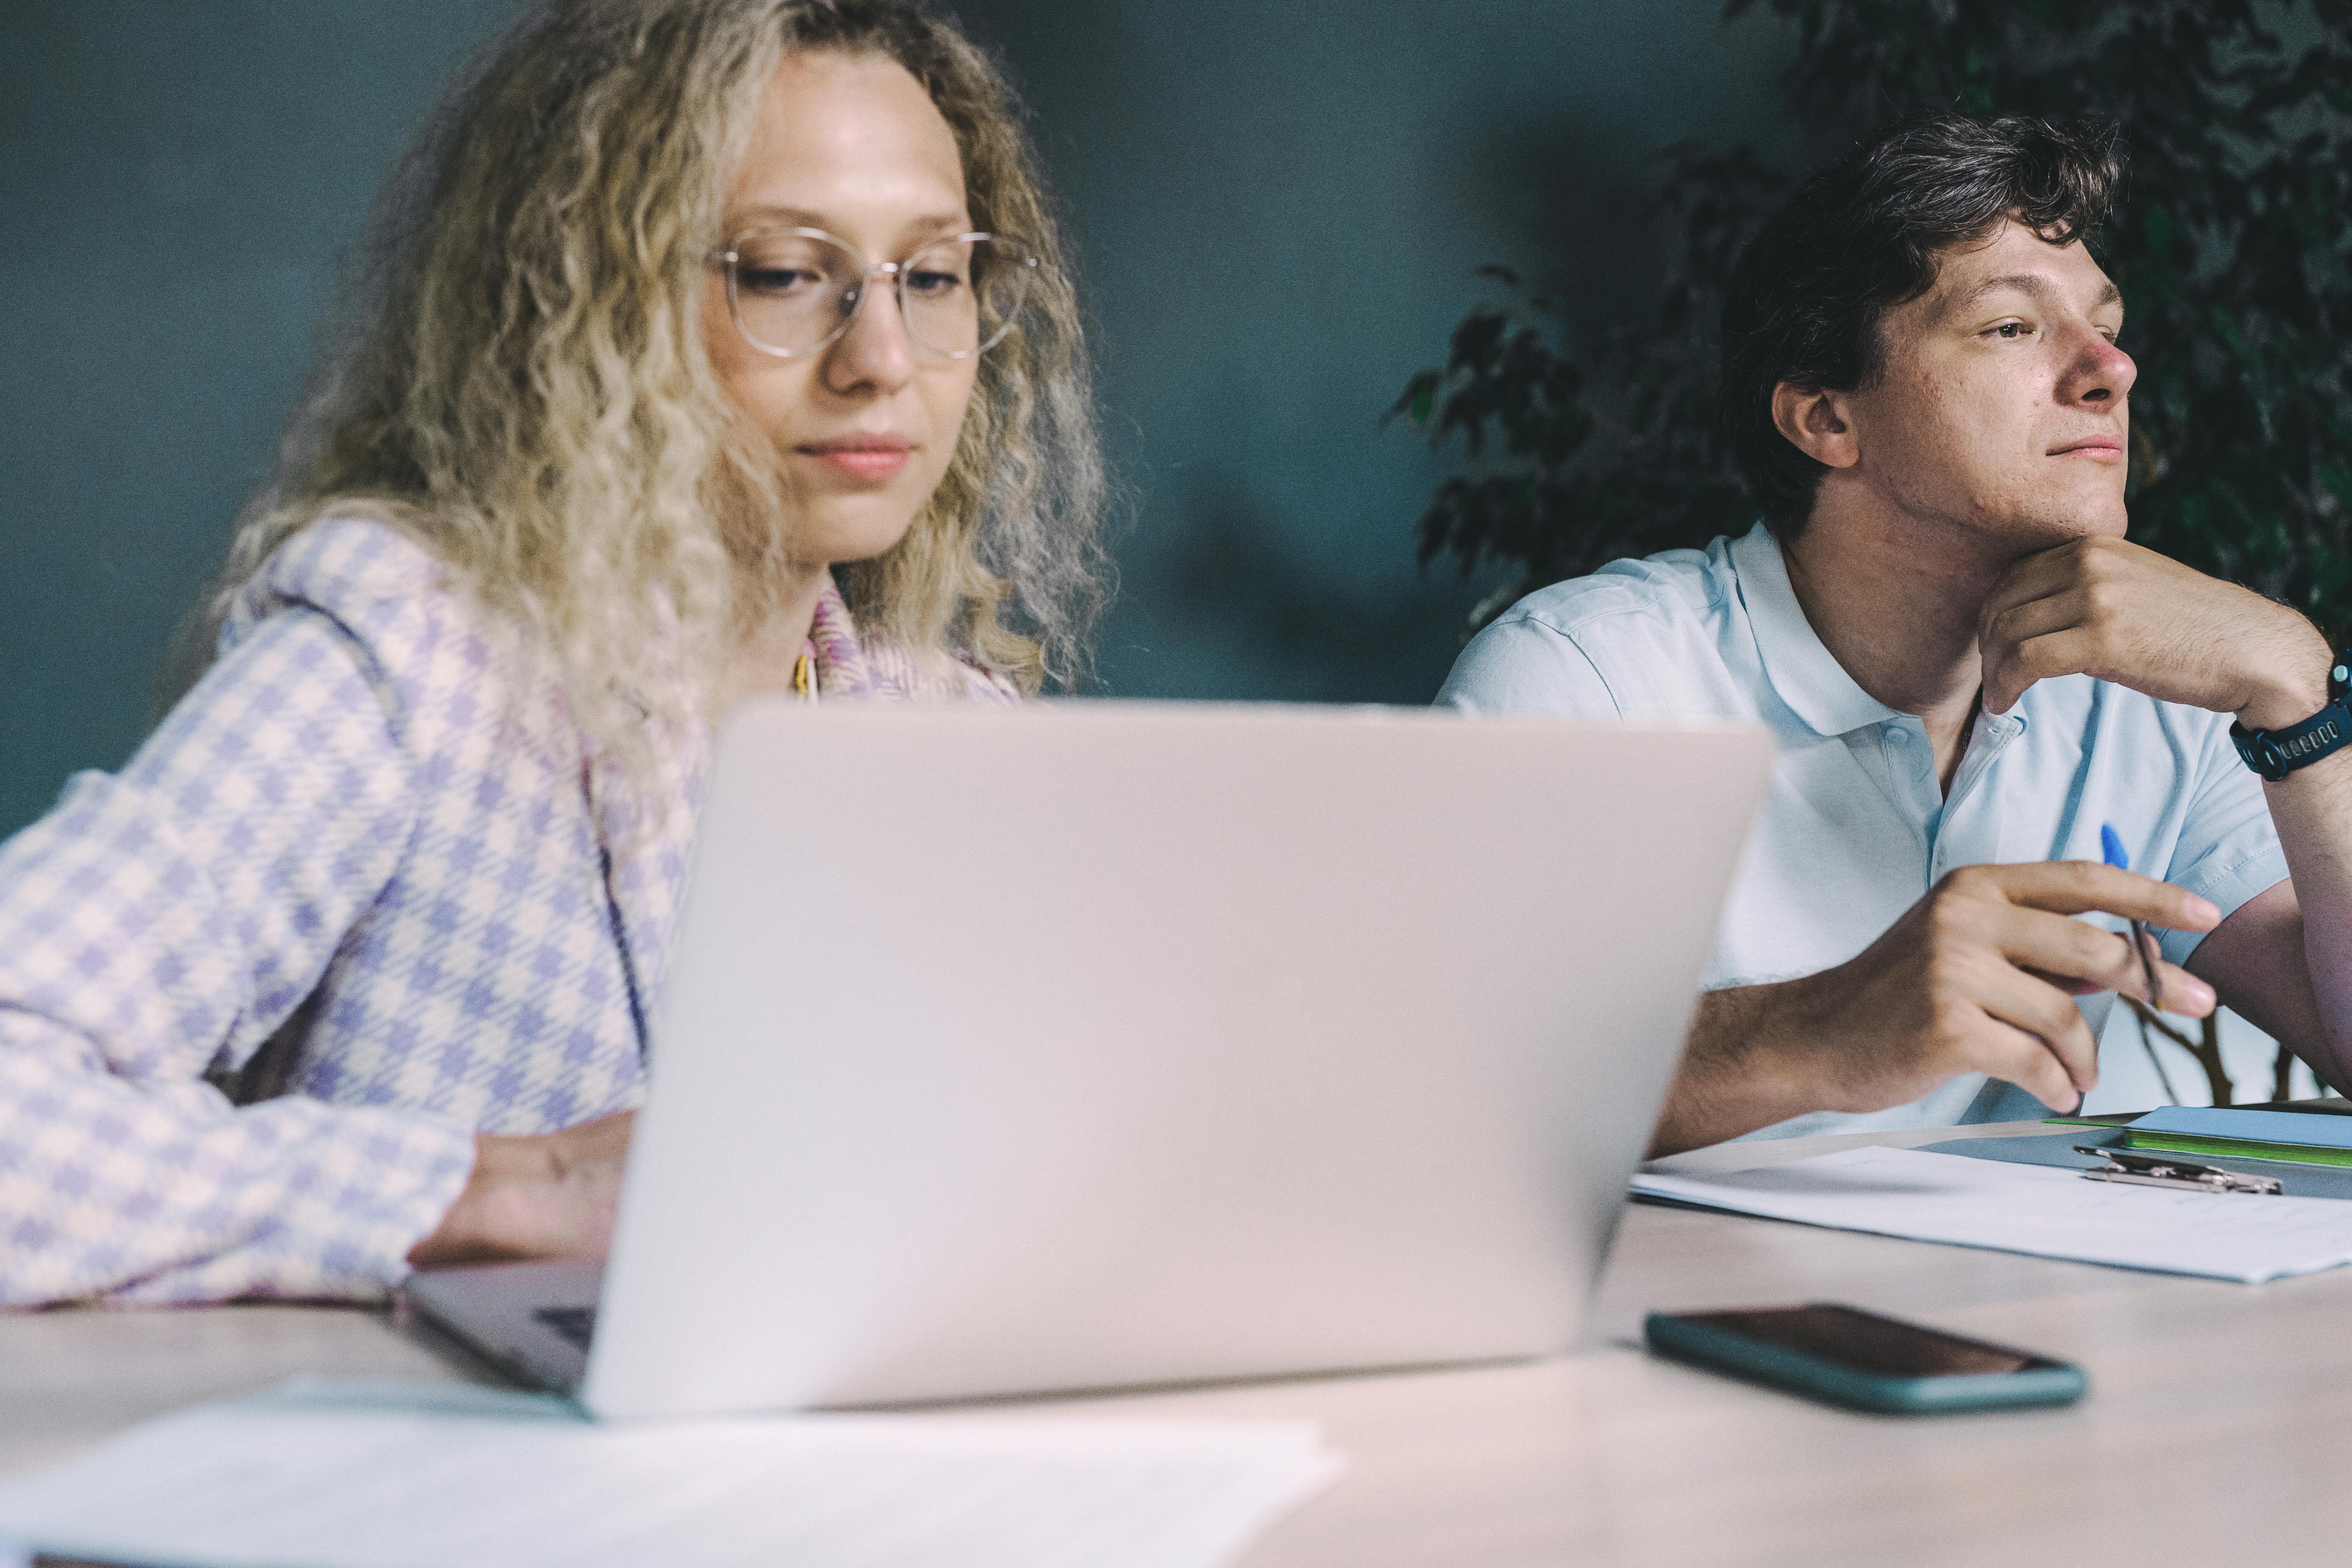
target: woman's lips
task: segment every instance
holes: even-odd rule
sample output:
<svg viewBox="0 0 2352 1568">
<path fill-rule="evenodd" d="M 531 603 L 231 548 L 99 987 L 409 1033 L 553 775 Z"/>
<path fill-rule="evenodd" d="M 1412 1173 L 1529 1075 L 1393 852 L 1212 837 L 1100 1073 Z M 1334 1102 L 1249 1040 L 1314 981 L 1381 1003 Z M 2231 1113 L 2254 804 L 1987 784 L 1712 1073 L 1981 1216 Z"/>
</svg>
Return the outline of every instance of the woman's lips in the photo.
<svg viewBox="0 0 2352 1568">
<path fill-rule="evenodd" d="M 852 439 L 843 441 L 803 444 L 795 448 L 800 454 L 814 458 L 846 476 L 869 482 L 879 482 L 894 477 L 906 464 L 913 454 L 911 446 L 897 441 Z"/>
</svg>

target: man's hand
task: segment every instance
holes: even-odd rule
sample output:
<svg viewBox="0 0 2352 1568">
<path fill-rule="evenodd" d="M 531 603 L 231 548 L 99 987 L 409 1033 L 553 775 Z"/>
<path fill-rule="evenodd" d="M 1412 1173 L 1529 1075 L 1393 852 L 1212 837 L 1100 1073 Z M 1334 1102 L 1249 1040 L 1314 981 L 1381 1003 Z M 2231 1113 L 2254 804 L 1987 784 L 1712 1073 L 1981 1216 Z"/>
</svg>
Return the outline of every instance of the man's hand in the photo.
<svg viewBox="0 0 2352 1568">
<path fill-rule="evenodd" d="M 2106 989 L 2150 999 L 2131 939 L 2068 917 L 2097 910 L 2179 930 L 2210 930 L 2221 919 L 2216 907 L 2173 886 L 2097 864 L 2067 861 L 1967 867 L 1949 873 L 1861 954 L 1836 968 L 1794 981 L 1703 994 L 1680 1074 L 1652 1146 L 1655 1155 L 1720 1141 L 1810 1110 L 1872 1111 L 1910 1102 L 1959 1074 L 1978 1070 L 2023 1088 L 2053 1110 L 2072 1109 L 2096 1081 L 2095 1042 L 2071 997 Z M 2200 1017 L 2216 1005 L 2213 989 L 2181 969 L 2157 964 L 2167 1010 Z"/>
<path fill-rule="evenodd" d="M 616 1212 L 622 1175 L 635 1112 L 623 1112 L 543 1136 L 477 1135 L 477 1163 L 463 1192 L 433 1234 L 410 1249 L 409 1261 L 421 1269 L 509 1261 L 602 1258 L 607 1251 Z"/>
<path fill-rule="evenodd" d="M 2282 728 L 2311 717 L 2326 703 L 2330 652 L 2324 637 L 2296 611 L 2120 539 L 2095 536 L 2022 558 L 2012 565 L 1986 604 L 1980 625 L 1984 707 L 1993 713 L 2006 712 L 2036 680 L 2079 672 L 2136 689 L 2159 700 L 2234 715 L 2250 728 Z"/>
</svg>

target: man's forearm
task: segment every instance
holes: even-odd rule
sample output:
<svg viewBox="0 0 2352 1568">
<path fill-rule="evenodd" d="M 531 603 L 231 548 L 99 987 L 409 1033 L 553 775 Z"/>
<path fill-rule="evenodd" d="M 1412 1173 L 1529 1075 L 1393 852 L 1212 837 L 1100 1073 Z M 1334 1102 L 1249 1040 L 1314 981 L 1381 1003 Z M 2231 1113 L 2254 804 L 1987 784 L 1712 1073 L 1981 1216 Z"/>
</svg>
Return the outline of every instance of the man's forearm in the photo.
<svg viewBox="0 0 2352 1568">
<path fill-rule="evenodd" d="M 2352 1080 L 2352 979 L 2344 960 L 2352 951 L 2352 752 L 2339 752 L 2263 786 L 2265 801 L 2288 868 L 2292 885 L 2260 895 L 2206 944 L 2227 1002 L 2301 1055 L 2327 1080 L 2339 1086 Z M 2295 617 L 2302 645 L 2277 656 L 2235 717 L 2250 728 L 2276 729 L 2301 722 L 2326 702 L 2329 653 L 2320 635 Z"/>
<path fill-rule="evenodd" d="M 1654 1131 L 1649 1154 L 1654 1158 L 1730 1139 L 1820 1107 L 1785 1068 L 1775 1046 L 1780 1026 L 1806 982 L 1727 988 L 1700 993 L 1675 1079 Z"/>
<path fill-rule="evenodd" d="M 2319 1033 L 2320 1039 L 2298 1038 L 2291 1032 L 2280 1036 L 2330 1081 L 2340 1087 L 2352 1082 L 2352 751 L 2335 754 L 2265 787 L 2270 811 L 2286 859 L 2301 916 L 2302 957 L 2315 1009 L 2315 1030 L 2307 1023 L 2300 1033 Z"/>
</svg>

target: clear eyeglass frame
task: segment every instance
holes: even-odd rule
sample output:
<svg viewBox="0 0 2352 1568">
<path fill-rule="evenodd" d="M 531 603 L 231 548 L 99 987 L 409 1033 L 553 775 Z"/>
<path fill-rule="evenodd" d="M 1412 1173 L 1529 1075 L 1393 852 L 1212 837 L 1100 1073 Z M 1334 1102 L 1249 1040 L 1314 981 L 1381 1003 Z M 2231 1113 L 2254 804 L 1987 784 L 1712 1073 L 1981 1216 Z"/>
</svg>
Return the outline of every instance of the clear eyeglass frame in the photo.
<svg viewBox="0 0 2352 1568">
<path fill-rule="evenodd" d="M 785 226 L 761 226 L 740 230 L 723 246 L 708 253 L 706 261 L 724 270 L 730 315 L 745 342 L 759 353 L 782 359 L 800 359 L 820 354 L 845 335 L 854 322 L 874 279 L 887 279 L 892 286 L 901 319 L 912 341 L 929 353 L 949 360 L 974 359 L 1003 340 L 1018 323 L 1019 308 L 1041 263 L 1026 245 L 1013 237 L 983 231 L 971 231 L 944 237 L 898 260 L 869 264 L 856 245 L 819 228 Z M 744 247 L 755 238 L 783 236 L 830 244 L 852 259 L 858 280 L 839 308 L 839 321 L 821 338 L 803 347 L 783 347 L 763 341 L 744 320 L 740 278 Z M 1013 300 L 992 331 L 984 333 L 975 346 L 960 349 L 942 348 L 925 338 L 917 327 L 906 296 L 907 279 L 924 258 L 948 247 L 984 243 L 1013 270 Z"/>
</svg>

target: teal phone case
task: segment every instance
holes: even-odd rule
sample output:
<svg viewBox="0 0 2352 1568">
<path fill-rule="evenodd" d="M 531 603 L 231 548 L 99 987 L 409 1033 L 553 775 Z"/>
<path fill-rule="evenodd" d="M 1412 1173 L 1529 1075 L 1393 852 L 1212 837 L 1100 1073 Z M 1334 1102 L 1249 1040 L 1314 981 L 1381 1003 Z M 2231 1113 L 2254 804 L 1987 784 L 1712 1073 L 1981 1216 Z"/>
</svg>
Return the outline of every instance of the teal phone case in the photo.
<svg viewBox="0 0 2352 1568">
<path fill-rule="evenodd" d="M 2063 1362 L 2006 1373 L 1903 1377 L 1874 1373 L 1672 1314 L 1653 1311 L 1644 1320 L 1645 1339 L 1654 1352 L 1708 1366 L 1851 1408 L 1890 1414 L 1920 1415 L 2072 1404 L 2088 1390 L 2082 1369 Z"/>
</svg>

